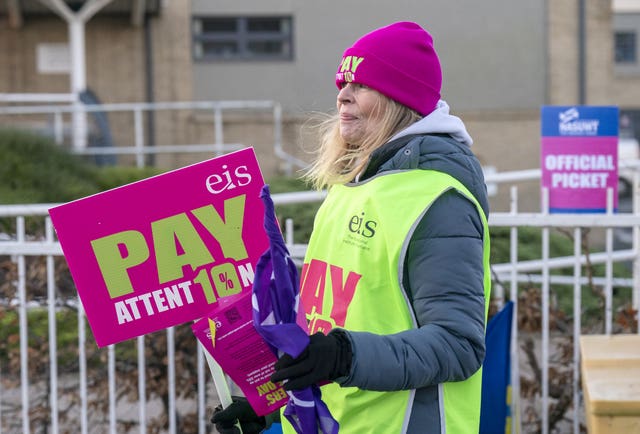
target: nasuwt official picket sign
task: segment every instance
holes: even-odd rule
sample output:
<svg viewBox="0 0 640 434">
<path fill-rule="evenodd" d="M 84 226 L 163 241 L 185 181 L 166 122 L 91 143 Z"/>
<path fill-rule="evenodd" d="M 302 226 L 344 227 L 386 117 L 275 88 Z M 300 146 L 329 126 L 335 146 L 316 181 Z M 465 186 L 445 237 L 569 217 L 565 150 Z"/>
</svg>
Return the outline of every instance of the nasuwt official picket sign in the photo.
<svg viewBox="0 0 640 434">
<path fill-rule="evenodd" d="M 204 317 L 219 299 L 252 290 L 255 264 L 268 245 L 262 219 L 264 208 L 259 196 L 264 182 L 253 148 L 238 151 L 51 208 L 49 212 L 97 345 L 101 347 Z"/>
<path fill-rule="evenodd" d="M 547 106 L 542 108 L 541 116 L 542 120 L 541 159 L 542 172 L 541 185 L 549 191 L 549 212 L 605 212 L 607 205 L 607 191 L 611 189 L 613 198 L 613 208 L 617 210 L 618 166 L 618 108 L 610 106 L 599 107 L 593 106 Z"/>
</svg>

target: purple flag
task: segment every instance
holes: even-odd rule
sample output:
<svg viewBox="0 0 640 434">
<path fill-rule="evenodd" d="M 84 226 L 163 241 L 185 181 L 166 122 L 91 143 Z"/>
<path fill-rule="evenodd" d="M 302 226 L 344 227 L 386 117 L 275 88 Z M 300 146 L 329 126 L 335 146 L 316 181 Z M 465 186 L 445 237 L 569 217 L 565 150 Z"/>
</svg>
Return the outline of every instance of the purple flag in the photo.
<svg viewBox="0 0 640 434">
<path fill-rule="evenodd" d="M 272 351 L 279 357 L 286 353 L 295 358 L 308 346 L 309 340 L 307 332 L 297 323 L 299 303 L 298 283 L 298 272 L 286 246 L 276 219 L 273 201 L 270 196 L 268 185 L 264 185 L 260 195 L 265 207 L 264 226 L 270 246 L 260 258 L 257 264 L 254 280 L 252 300 L 254 325 L 257 331 L 270 346 Z M 314 385 L 301 390 L 287 392 L 290 398 L 283 414 L 299 434 L 338 434 L 338 424 L 321 398 L 320 386 Z"/>
</svg>

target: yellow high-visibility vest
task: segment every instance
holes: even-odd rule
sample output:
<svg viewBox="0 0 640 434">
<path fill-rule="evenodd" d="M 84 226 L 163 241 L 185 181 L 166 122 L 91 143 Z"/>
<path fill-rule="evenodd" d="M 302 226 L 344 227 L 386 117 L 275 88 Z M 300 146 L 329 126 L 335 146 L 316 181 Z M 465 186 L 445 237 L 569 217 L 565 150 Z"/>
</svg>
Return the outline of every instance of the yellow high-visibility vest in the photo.
<svg viewBox="0 0 640 434">
<path fill-rule="evenodd" d="M 413 311 L 405 291 L 402 287 L 403 268 L 409 242 L 415 228 L 432 203 L 441 195 L 451 189 L 456 189 L 476 205 L 484 226 L 484 271 L 485 323 L 487 318 L 491 280 L 489 262 L 489 235 L 486 217 L 479 203 L 461 183 L 449 175 L 431 170 L 390 171 L 362 183 L 333 186 L 318 212 L 301 274 L 301 303 L 307 315 L 311 334 L 320 331 L 327 333 L 335 327 L 384 335 L 417 328 Z M 340 433 L 403 433 L 407 427 L 415 390 L 384 392 L 370 391 L 331 383 L 322 387 L 322 398 L 340 425 Z M 465 381 L 444 383 L 439 386 L 441 413 L 448 433 L 477 433 L 479 426 L 482 368 Z M 293 429 L 283 417 L 284 433 L 294 433 Z"/>
</svg>

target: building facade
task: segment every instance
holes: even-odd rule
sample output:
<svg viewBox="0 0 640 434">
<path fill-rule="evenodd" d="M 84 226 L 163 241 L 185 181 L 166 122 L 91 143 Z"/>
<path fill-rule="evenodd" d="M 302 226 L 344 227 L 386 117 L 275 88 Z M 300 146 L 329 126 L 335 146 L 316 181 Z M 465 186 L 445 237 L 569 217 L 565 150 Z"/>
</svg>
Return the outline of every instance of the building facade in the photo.
<svg viewBox="0 0 640 434">
<path fill-rule="evenodd" d="M 102 103 L 235 100 L 272 100 L 282 105 L 284 119 L 282 137 L 283 146 L 302 160 L 309 159 L 305 150 L 313 141 L 299 130 L 311 112 L 333 110 L 335 102 L 334 74 L 343 50 L 363 33 L 396 20 L 417 21 L 431 32 L 444 69 L 443 97 L 466 124 L 474 140 L 474 150 L 484 164 L 500 171 L 539 168 L 540 112 L 541 105 L 617 105 L 633 117 L 640 106 L 640 68 L 636 38 L 640 27 L 640 0 L 584 0 L 511 2 L 507 0 L 448 2 L 347 0 L 339 3 L 281 0 L 242 1 L 213 0 L 90 0 L 86 2 L 66 2 L 75 11 L 94 1 L 104 5 L 85 25 L 86 85 Z M 69 25 L 62 16 L 34 0 L 5 1 L 0 7 L 0 94 L 71 92 L 72 83 L 64 58 L 64 47 L 70 43 Z M 152 136 L 159 143 L 202 143 L 208 135 L 212 114 L 187 112 L 155 114 Z M 269 173 L 281 170 L 264 136 L 271 136 L 272 120 L 267 116 L 237 115 L 225 119 L 226 139 L 258 147 Z M 115 128 L 120 142 L 127 142 L 132 134 L 125 128 Z M 189 161 L 175 156 L 160 160 L 167 165 L 185 164 Z M 501 191 L 494 199 L 501 209 L 509 200 Z M 523 186 L 531 197 L 537 197 L 539 185 Z"/>
</svg>

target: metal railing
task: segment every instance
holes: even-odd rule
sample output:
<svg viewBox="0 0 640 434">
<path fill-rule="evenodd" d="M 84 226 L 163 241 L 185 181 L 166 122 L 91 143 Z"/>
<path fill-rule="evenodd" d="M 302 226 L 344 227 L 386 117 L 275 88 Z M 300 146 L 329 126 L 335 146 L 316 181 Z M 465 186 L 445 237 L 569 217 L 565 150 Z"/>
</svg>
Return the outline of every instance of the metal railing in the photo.
<svg viewBox="0 0 640 434">
<path fill-rule="evenodd" d="M 29 102 L 42 103 L 44 97 L 30 94 L 12 97 L 11 94 L 0 94 L 0 103 L 5 103 L 0 108 L 0 127 L 3 123 L 1 119 L 16 119 L 20 116 L 35 117 L 49 129 L 56 143 L 61 144 L 65 141 L 65 116 L 81 114 L 83 118 L 90 114 L 110 114 L 123 113 L 131 118 L 132 139 L 127 139 L 127 144 L 115 146 L 87 146 L 87 141 L 77 141 L 77 135 L 67 134 L 72 137 L 71 151 L 77 154 L 98 156 L 111 155 L 134 155 L 136 167 L 144 167 L 146 155 L 196 153 L 209 152 L 216 156 L 246 147 L 247 144 L 226 142 L 224 130 L 224 114 L 231 112 L 246 112 L 253 111 L 267 113 L 271 118 L 273 133 L 273 154 L 284 161 L 286 174 L 291 175 L 293 169 L 306 167 L 307 163 L 286 152 L 282 142 L 282 108 L 279 102 L 267 100 L 251 100 L 247 101 L 235 100 L 176 102 L 93 104 L 69 104 L 63 105 L 58 103 L 68 100 L 72 95 L 46 96 L 49 100 L 59 105 L 5 105 L 11 103 L 19 102 L 23 104 Z M 145 114 L 157 115 L 162 112 L 173 112 L 207 112 L 213 115 L 213 142 L 201 144 L 184 143 L 161 145 L 150 143 L 146 133 L 152 133 L 148 127 L 145 131 Z M 14 126 L 14 122 L 9 123 Z"/>
<path fill-rule="evenodd" d="M 57 241 L 47 211 L 53 204 L 0 206 L 0 218 L 15 219 L 15 233 L 0 234 L 0 257 L 7 254 L 17 269 L 15 281 L 3 283 L 15 287 L 15 297 L 4 301 L 5 312 L 13 310 L 18 318 L 20 378 L 12 389 L 1 375 L 14 360 L 7 356 L 0 360 L 0 432 L 33 432 L 33 421 L 40 420 L 33 407 L 33 390 L 45 388 L 49 396 L 48 405 L 40 404 L 37 412 L 49 412 L 45 418 L 48 432 L 56 433 L 71 429 L 85 434 L 98 428 L 112 433 L 123 432 L 124 425 L 145 434 L 152 420 L 153 404 L 147 400 L 150 375 L 147 364 L 150 359 L 144 354 L 154 344 L 149 337 L 137 337 L 134 350 L 137 370 L 137 398 L 124 409 L 117 380 L 120 371 L 121 343 L 106 348 L 108 402 L 106 414 L 97 414 L 92 410 L 89 373 L 87 348 L 92 349 L 92 341 L 87 337 L 84 314 L 78 299 L 73 303 L 77 311 L 77 374 L 78 414 L 64 425 L 58 417 L 67 401 L 61 392 L 58 359 L 69 359 L 66 348 L 58 346 L 59 332 L 56 327 L 60 301 L 55 282 L 57 270 L 54 261 L 62 257 L 62 251 Z M 550 214 L 543 210 L 537 213 L 519 213 L 517 187 L 511 187 L 511 209 L 506 212 L 495 212 L 490 215 L 489 224 L 492 229 L 503 227 L 509 229 L 510 259 L 508 263 L 492 264 L 494 279 L 494 302 L 507 298 L 517 303 L 524 282 L 540 284 L 541 300 L 540 318 L 541 384 L 537 399 L 540 407 L 539 426 L 543 433 L 549 433 L 551 325 L 552 295 L 568 287 L 573 293 L 573 377 L 573 412 L 570 431 L 578 434 L 584 418 L 580 401 L 578 338 L 582 332 L 582 293 L 586 284 L 600 285 L 604 295 L 604 332 L 612 334 L 614 288 L 629 288 L 636 322 L 640 296 L 640 256 L 638 248 L 640 229 L 640 213 L 637 209 L 627 214 Z M 188 414 L 195 412 L 198 433 L 206 433 L 211 410 L 218 402 L 205 371 L 205 361 L 199 346 L 195 345 L 196 372 L 192 373 L 194 386 L 188 395 L 180 395 L 176 377 L 186 375 L 176 371 L 176 328 L 166 329 L 167 432 L 175 434 Z M 49 355 L 43 355 L 45 348 L 33 348 L 28 319 L 30 305 L 27 258 L 45 258 L 47 298 L 36 304 L 47 311 L 48 335 L 46 345 Z M 516 327 L 512 336 L 513 396 L 514 432 L 524 432 L 521 421 L 519 334 Z M 540 260 L 519 261 L 519 234 L 523 229 L 532 227 L 541 230 Z M 573 239 L 573 255 L 562 257 L 550 257 L 550 236 L 553 229 L 561 229 L 571 234 Z M 325 195 L 315 192 L 273 194 L 275 205 L 320 201 Z M 589 228 L 605 231 L 604 251 L 600 252 L 583 251 L 580 241 Z M 47 386 L 31 378 L 30 362 L 40 350 L 40 356 L 49 357 Z M 293 244 L 293 226 L 289 220 L 285 227 L 285 236 L 293 256 L 300 258 L 304 255 L 306 244 Z M 532 172 L 520 172 L 487 176 L 487 183 L 531 179 Z M 622 228 L 633 232 L 632 243 L 622 249 L 613 249 L 614 231 Z M 26 229 L 31 218 L 44 220 L 43 235 L 29 234 Z M 631 277 L 619 277 L 614 274 L 614 263 L 631 263 Z M 585 264 L 604 266 L 604 275 L 584 276 L 582 270 Z M 572 275 L 553 274 L 558 269 L 572 269 Z M 14 408 L 7 404 L 20 401 L 20 405 Z M 637 187 L 634 203 L 639 204 Z M 137 409 L 137 415 L 130 414 L 133 407 Z M 74 383 L 65 375 L 64 381 Z"/>
</svg>

